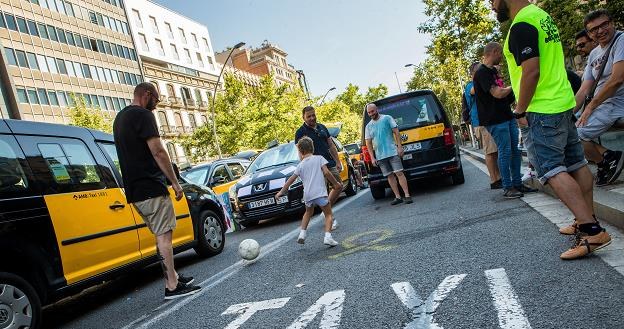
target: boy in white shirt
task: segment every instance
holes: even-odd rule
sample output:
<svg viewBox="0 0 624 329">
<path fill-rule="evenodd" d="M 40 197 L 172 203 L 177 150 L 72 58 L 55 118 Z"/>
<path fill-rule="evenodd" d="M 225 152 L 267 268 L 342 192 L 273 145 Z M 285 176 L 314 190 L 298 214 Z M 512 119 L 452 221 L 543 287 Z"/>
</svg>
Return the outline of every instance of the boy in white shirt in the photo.
<svg viewBox="0 0 624 329">
<path fill-rule="evenodd" d="M 305 243 L 306 234 L 306 230 L 314 211 L 315 206 L 319 206 L 323 212 L 325 219 L 325 228 L 324 245 L 335 246 L 339 244 L 332 238 L 331 231 L 333 216 L 330 201 L 329 203 L 325 179 L 331 182 L 335 189 L 342 190 L 342 183 L 338 182 L 326 166 L 328 162 L 321 156 L 313 155 L 314 149 L 313 140 L 306 136 L 298 141 L 297 146 L 301 162 L 298 164 L 294 173 L 287 181 L 280 191 L 276 194 L 276 198 L 283 196 L 287 191 L 291 184 L 300 176 L 304 189 L 304 194 L 303 199 L 306 207 L 301 224 L 301 230 L 297 242 L 301 244 Z"/>
</svg>

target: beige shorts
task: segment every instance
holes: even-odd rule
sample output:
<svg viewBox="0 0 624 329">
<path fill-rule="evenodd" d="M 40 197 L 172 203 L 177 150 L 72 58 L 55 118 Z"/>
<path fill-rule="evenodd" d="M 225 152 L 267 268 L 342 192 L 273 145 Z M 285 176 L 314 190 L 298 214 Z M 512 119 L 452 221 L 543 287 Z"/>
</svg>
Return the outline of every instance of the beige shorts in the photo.
<svg viewBox="0 0 624 329">
<path fill-rule="evenodd" d="M 479 127 L 475 127 L 475 133 L 476 137 L 480 140 L 482 145 L 484 149 L 484 153 L 486 154 L 490 154 L 497 153 L 497 147 L 492 137 L 485 127 L 481 126 L 477 126 Z"/>
<path fill-rule="evenodd" d="M 176 226 L 176 218 L 171 199 L 168 195 L 164 196 L 156 197 L 134 203 L 135 208 L 139 214 L 140 214 L 147 226 L 154 235 L 158 236 L 174 230 Z"/>
<path fill-rule="evenodd" d="M 340 172 L 338 171 L 336 167 L 328 167 L 328 169 L 330 172 L 339 183 L 342 183 L 342 181 L 340 177 Z M 326 183 L 331 187 L 333 186 L 330 181 L 326 179 Z"/>
</svg>

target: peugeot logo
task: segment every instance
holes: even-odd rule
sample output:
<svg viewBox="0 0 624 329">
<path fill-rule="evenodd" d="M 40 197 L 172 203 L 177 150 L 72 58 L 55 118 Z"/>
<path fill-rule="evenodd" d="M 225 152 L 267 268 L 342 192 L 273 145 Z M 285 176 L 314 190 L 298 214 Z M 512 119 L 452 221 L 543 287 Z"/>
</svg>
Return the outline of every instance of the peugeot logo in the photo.
<svg viewBox="0 0 624 329">
<path fill-rule="evenodd" d="M 264 191 L 267 185 L 267 183 L 259 183 L 261 184 L 257 184 L 253 186 L 253 188 L 255 192 L 259 192 Z"/>
<path fill-rule="evenodd" d="M 400 137 L 402 142 L 404 142 L 408 140 L 408 135 L 406 134 L 401 134 Z"/>
<path fill-rule="evenodd" d="M 0 309 L 0 324 L 4 324 L 5 323 L 9 320 L 9 314 L 7 310 L 5 309 Z"/>
</svg>

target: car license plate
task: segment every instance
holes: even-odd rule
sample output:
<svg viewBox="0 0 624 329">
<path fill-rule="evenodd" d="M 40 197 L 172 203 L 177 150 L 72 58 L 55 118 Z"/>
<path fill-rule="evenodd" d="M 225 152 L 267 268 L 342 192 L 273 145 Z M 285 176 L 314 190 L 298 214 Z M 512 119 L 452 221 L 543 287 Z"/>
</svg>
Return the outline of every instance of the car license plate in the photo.
<svg viewBox="0 0 624 329">
<path fill-rule="evenodd" d="M 277 199 L 277 204 L 283 204 L 288 202 L 288 196 L 282 196 Z"/>
<path fill-rule="evenodd" d="M 403 156 L 403 160 L 411 160 L 412 158 L 412 154 L 406 154 Z"/>
<path fill-rule="evenodd" d="M 268 206 L 269 205 L 275 204 L 275 198 L 269 198 L 267 199 L 260 200 L 256 201 L 253 201 L 248 203 L 248 208 L 251 209 Z"/>
<path fill-rule="evenodd" d="M 421 143 L 417 142 L 418 143 L 406 144 L 408 145 L 403 145 L 403 148 L 404 152 L 408 152 L 413 151 L 420 150 L 422 147 Z"/>
</svg>

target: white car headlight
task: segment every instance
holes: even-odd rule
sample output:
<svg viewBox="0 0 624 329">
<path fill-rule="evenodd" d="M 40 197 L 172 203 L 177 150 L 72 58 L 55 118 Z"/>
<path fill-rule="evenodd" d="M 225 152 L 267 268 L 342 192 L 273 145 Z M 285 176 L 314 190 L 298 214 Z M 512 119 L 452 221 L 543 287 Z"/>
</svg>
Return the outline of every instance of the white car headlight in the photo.
<svg viewBox="0 0 624 329">
<path fill-rule="evenodd" d="M 290 185 L 289 190 L 291 190 L 297 188 L 302 185 L 302 181 L 300 177 L 297 177 L 295 181 Z"/>
<path fill-rule="evenodd" d="M 235 184 L 231 186 L 228 191 L 229 195 L 229 198 L 234 200 L 238 199 L 237 198 L 236 184 Z"/>
</svg>

